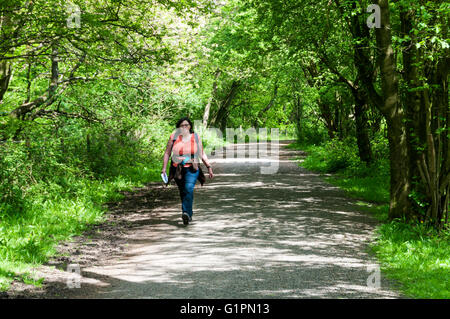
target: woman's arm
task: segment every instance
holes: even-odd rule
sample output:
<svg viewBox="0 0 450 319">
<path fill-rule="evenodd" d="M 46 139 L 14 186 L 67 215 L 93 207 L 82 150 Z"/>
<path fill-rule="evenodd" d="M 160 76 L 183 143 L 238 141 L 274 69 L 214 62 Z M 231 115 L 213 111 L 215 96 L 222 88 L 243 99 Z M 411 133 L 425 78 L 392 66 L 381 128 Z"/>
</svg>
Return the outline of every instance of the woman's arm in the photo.
<svg viewBox="0 0 450 319">
<path fill-rule="evenodd" d="M 209 168 L 211 166 L 207 157 L 204 151 L 201 138 L 199 137 L 200 150 L 201 158 L 206 167 Z"/>
<path fill-rule="evenodd" d="M 208 169 L 209 177 L 211 178 L 215 177 L 214 176 L 213 172 L 212 167 L 206 154 L 204 151 L 201 138 L 199 137 L 200 150 L 201 154 L 201 158 L 203 162 Z"/>
<path fill-rule="evenodd" d="M 171 153 L 173 141 L 171 137 L 170 137 L 168 142 L 166 146 L 166 149 L 164 153 L 163 164 L 162 173 L 166 173 L 167 164 L 168 164 Z"/>
</svg>

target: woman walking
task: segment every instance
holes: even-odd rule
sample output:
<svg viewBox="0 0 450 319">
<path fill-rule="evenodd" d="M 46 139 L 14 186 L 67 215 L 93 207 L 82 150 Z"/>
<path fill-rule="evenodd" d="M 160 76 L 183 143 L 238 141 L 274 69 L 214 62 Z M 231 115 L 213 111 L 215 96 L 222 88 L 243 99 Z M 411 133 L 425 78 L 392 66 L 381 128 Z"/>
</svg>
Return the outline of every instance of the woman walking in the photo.
<svg viewBox="0 0 450 319">
<path fill-rule="evenodd" d="M 193 196 L 194 188 L 198 178 L 202 186 L 205 181 L 205 177 L 199 164 L 201 159 L 208 169 L 209 176 L 210 180 L 214 177 L 212 168 L 206 155 L 203 150 L 202 142 L 199 136 L 194 132 L 192 123 L 188 117 L 182 117 L 176 124 L 176 128 L 175 132 L 171 134 L 165 150 L 162 171 L 161 173 L 165 175 L 170 156 L 172 155 L 167 185 L 174 178 L 179 190 L 182 204 L 182 219 L 184 224 L 187 225 L 192 221 L 193 209 Z"/>
</svg>

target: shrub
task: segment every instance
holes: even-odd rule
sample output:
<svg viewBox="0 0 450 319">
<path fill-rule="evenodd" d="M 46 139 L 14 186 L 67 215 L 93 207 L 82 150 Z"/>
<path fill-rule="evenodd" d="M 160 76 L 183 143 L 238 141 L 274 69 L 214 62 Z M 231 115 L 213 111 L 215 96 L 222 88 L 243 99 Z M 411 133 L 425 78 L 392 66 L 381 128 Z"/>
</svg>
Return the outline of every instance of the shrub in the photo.
<svg viewBox="0 0 450 319">
<path fill-rule="evenodd" d="M 357 151 L 356 142 L 354 138 L 350 137 L 343 140 L 334 139 L 326 143 L 324 147 L 324 160 L 326 164 L 326 173 L 333 173 L 344 169 L 350 167 L 354 167 L 359 166 L 360 162 Z"/>
</svg>

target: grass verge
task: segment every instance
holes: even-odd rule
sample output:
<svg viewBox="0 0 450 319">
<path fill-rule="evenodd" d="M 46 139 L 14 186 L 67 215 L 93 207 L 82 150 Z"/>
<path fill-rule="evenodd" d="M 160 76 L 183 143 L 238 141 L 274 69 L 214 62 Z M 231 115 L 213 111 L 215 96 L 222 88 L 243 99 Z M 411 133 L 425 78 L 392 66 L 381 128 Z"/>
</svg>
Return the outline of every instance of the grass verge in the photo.
<svg viewBox="0 0 450 319">
<path fill-rule="evenodd" d="M 67 185 L 38 183 L 34 185 L 27 193 L 27 199 L 21 211 L 9 210 L 5 207 L 0 207 L 0 291 L 7 291 L 12 281 L 16 280 L 30 284 L 40 285 L 43 278 L 33 278 L 32 268 L 46 262 L 52 256 L 56 254 L 55 246 L 60 242 L 68 240 L 73 236 L 81 234 L 89 225 L 98 224 L 104 220 L 103 216 L 106 210 L 106 203 L 119 200 L 124 196 L 118 192 L 142 186 L 147 182 L 159 180 L 160 163 L 150 163 L 146 165 L 140 164 L 133 168 L 129 168 L 120 175 L 106 180 L 84 179 L 67 179 Z"/>
</svg>

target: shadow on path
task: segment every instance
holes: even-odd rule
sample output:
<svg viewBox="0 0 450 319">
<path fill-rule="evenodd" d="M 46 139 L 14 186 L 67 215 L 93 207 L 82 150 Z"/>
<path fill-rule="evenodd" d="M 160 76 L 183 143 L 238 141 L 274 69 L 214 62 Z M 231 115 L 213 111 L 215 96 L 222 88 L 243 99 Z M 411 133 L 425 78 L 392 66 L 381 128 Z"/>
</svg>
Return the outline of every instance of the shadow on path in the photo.
<svg viewBox="0 0 450 319">
<path fill-rule="evenodd" d="M 374 273 L 367 267 L 377 267 L 375 259 L 366 252 L 377 221 L 367 213 L 358 211 L 355 200 L 347 198 L 343 191 L 324 182 L 318 175 L 299 168 L 297 162 L 288 159 L 303 153 L 280 148 L 279 158 L 275 157 L 266 162 L 245 162 L 243 158 L 222 158 L 219 152 L 215 157 L 215 179 L 206 183 L 204 187 L 196 186 L 194 204 L 194 221 L 187 227 L 183 225 L 180 216 L 180 204 L 176 187 L 171 186 L 166 195 L 171 198 L 166 206 L 147 210 L 135 204 L 128 208 L 118 207 L 114 214 L 135 214 L 136 218 L 127 221 L 130 229 L 125 235 L 127 244 L 126 249 L 103 265 L 96 265 L 82 269 L 81 289 L 68 289 L 65 282 L 57 282 L 46 291 L 54 298 L 56 293 L 65 298 L 398 298 L 402 297 L 392 288 L 393 284 L 381 276 L 381 288 L 368 287 L 368 277 Z M 261 165 L 268 165 L 275 160 L 279 166 L 276 174 L 260 174 Z M 290 141 L 282 141 L 281 147 Z"/>
</svg>

